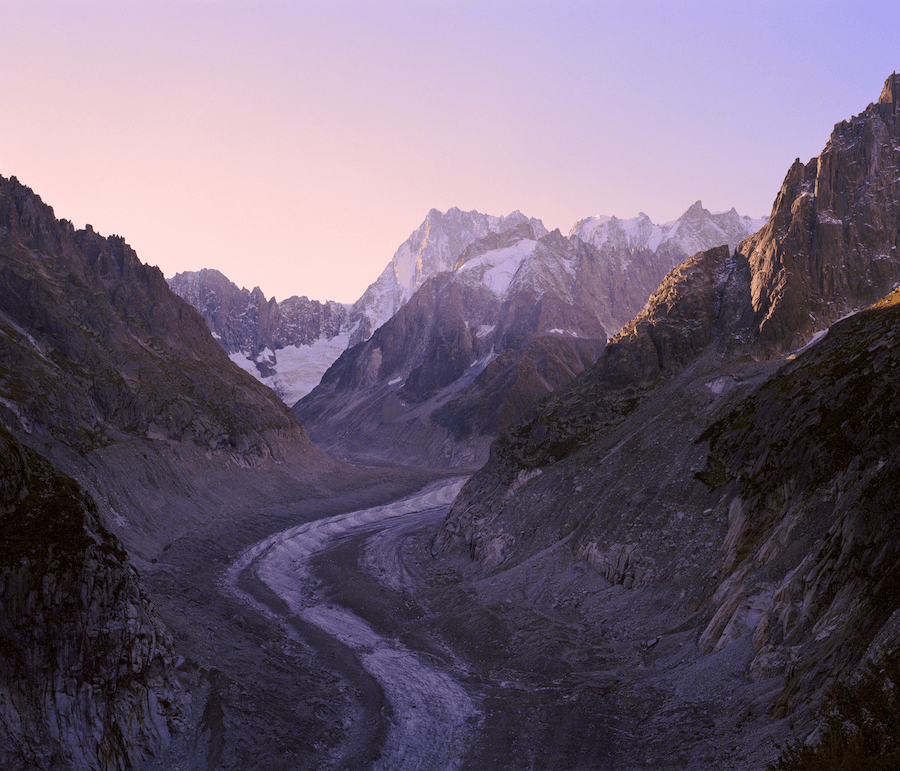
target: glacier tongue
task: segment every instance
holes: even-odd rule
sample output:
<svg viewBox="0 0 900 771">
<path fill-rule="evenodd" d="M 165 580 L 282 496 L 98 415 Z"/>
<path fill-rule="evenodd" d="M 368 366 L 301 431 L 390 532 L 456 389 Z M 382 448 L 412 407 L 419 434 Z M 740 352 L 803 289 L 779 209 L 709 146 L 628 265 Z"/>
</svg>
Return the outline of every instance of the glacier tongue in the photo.
<svg viewBox="0 0 900 771">
<path fill-rule="evenodd" d="M 229 357 L 236 364 L 273 389 L 280 398 L 289 406 L 294 404 L 313 389 L 320 381 L 323 374 L 348 346 L 351 332 L 347 331 L 330 339 L 320 338 L 310 345 L 287 345 L 274 353 L 265 348 L 256 358 L 266 365 L 265 369 L 273 374 L 263 375 L 255 361 L 242 352 L 231 353 Z"/>
</svg>

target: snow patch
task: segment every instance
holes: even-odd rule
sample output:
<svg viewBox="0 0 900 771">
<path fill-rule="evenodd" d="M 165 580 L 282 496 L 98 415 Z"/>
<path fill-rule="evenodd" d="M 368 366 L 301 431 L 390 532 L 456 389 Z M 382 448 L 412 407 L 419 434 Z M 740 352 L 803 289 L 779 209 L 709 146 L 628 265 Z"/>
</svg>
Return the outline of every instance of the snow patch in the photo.
<svg viewBox="0 0 900 771">
<path fill-rule="evenodd" d="M 488 252 L 465 263 L 457 272 L 457 276 L 465 276 L 482 283 L 497 297 L 502 297 L 506 292 L 525 259 L 533 254 L 538 244 L 537 240 L 523 239 L 513 246 Z"/>
<path fill-rule="evenodd" d="M 259 354 L 259 360 L 264 361 L 275 371 L 274 375 L 263 378 L 254 360 L 248 358 L 244 352 L 230 353 L 229 358 L 237 365 L 274 390 L 279 397 L 290 407 L 317 386 L 325 372 L 349 346 L 350 332 L 328 339 L 320 338 L 311 345 L 287 346 L 278 350 L 277 355 L 267 347 Z"/>
<path fill-rule="evenodd" d="M 486 336 L 492 332 L 496 329 L 496 325 L 480 325 L 476 332 L 476 338 L 480 339 Z"/>
</svg>

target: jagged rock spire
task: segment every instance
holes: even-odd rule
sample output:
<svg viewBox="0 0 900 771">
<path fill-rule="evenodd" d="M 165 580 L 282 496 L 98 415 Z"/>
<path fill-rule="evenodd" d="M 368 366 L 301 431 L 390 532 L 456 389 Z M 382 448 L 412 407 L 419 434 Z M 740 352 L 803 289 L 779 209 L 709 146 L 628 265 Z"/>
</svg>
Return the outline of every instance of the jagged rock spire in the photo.
<svg viewBox="0 0 900 771">
<path fill-rule="evenodd" d="M 896 113 L 900 104 L 900 77 L 895 71 L 887 78 L 881 95 L 878 101 L 879 104 L 892 104 L 894 113 Z"/>
</svg>

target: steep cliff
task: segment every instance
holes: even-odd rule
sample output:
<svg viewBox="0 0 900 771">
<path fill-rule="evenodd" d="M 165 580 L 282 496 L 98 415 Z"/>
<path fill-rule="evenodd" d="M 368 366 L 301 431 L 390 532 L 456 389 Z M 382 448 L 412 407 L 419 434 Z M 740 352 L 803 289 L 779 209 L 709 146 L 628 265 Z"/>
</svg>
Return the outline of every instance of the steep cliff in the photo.
<svg viewBox="0 0 900 771">
<path fill-rule="evenodd" d="M 609 341 L 600 359 L 567 387 L 534 406 L 521 422 L 492 445 L 489 462 L 464 487 L 432 545 L 437 559 L 468 555 L 475 573 L 512 587 L 550 552 L 589 566 L 610 584 L 606 592 L 558 601 L 576 603 L 579 618 L 614 621 L 615 653 L 607 667 L 617 680 L 617 700 L 628 710 L 641 701 L 667 705 L 669 726 L 653 711 L 643 717 L 640 749 L 657 757 L 685 757 L 683 768 L 745 767 L 749 756 L 762 765 L 773 740 L 794 730 L 802 739 L 811 731 L 811 713 L 833 677 L 850 676 L 867 657 L 899 655 L 900 638 L 896 548 L 898 415 L 891 396 L 898 375 L 896 307 L 864 309 L 900 282 L 900 188 L 897 76 L 892 75 L 880 101 L 837 127 L 819 159 L 791 167 L 767 225 L 731 253 L 726 247 L 697 254 L 670 272 L 644 310 Z M 711 732 L 722 740 L 714 746 L 702 738 Z M 639 676 L 631 668 L 636 658 L 643 662 Z M 700 677 L 719 685 L 704 689 Z"/>
<path fill-rule="evenodd" d="M 768 224 L 739 247 L 752 269 L 751 292 L 760 341 L 784 352 L 800 345 L 816 332 L 847 313 L 874 302 L 892 290 L 900 279 L 900 121 L 898 117 L 898 76 L 894 73 L 887 81 L 878 102 L 851 119 L 837 124 L 822 154 L 803 165 L 798 158 L 789 171 L 776 200 Z"/>
<path fill-rule="evenodd" d="M 785 688 L 775 705 L 776 714 L 784 714 L 813 697 L 828 677 L 843 673 L 865 653 L 896 655 L 900 644 L 900 546 L 894 537 L 900 520 L 900 502 L 896 501 L 900 476 L 900 408 L 894 395 L 900 368 L 900 305 L 865 310 L 833 326 L 825 337 L 792 361 L 698 437 L 711 445 L 700 479 L 718 491 L 728 491 L 728 526 L 719 576 L 722 581 L 712 599 L 716 613 L 700 638 L 700 647 L 712 651 L 743 635 L 752 634 L 754 655 L 750 670 L 759 677 L 788 673 Z"/>
<path fill-rule="evenodd" d="M 320 385 L 294 408 L 318 444 L 336 453 L 367 454 L 439 465 L 470 466 L 483 461 L 489 442 L 498 431 L 512 424 L 535 399 L 563 385 L 595 360 L 605 339 L 602 318 L 606 309 L 597 299 L 595 274 L 601 269 L 594 250 L 577 239 L 564 239 L 557 231 L 538 240 L 531 224 L 477 239 L 458 256 L 453 269 L 429 278 L 403 307 L 367 341 L 347 351 L 326 373 Z"/>
<path fill-rule="evenodd" d="M 4 546 L 0 555 L 0 761 L 5 769 L 68 769 L 114 771 L 132 767 L 158 752 L 185 726 L 187 694 L 175 674 L 177 662 L 169 635 L 157 618 L 120 542 L 100 522 L 96 505 L 73 480 L 57 472 L 47 460 L 21 445 L 0 425 L 0 537 Z"/>
</svg>

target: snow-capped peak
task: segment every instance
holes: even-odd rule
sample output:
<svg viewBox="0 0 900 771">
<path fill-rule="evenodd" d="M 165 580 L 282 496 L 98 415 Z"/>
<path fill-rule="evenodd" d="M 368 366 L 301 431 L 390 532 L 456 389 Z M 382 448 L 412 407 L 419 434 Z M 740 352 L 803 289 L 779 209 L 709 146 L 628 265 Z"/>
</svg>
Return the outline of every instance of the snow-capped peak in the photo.
<svg viewBox="0 0 900 771">
<path fill-rule="evenodd" d="M 454 206 L 445 213 L 433 208 L 418 229 L 402 244 L 377 280 L 366 291 L 355 305 L 355 310 L 368 318 L 370 332 L 388 320 L 428 278 L 438 273 L 453 269 L 458 256 L 474 241 L 491 233 L 500 233 L 524 223 L 530 224 L 538 238 L 548 233 L 542 222 L 515 211 L 503 217 L 483 214 L 476 211 L 464 212 Z"/>
<path fill-rule="evenodd" d="M 698 200 L 687 209 L 676 221 L 655 225 L 643 211 L 635 217 L 623 220 L 613 216 L 594 216 L 576 222 L 569 233 L 600 249 L 606 246 L 618 249 L 645 249 L 655 252 L 665 243 L 677 247 L 685 256 L 726 243 L 733 249 L 742 240 L 756 231 L 766 222 L 766 218 L 756 219 L 740 215 L 733 209 L 724 213 L 713 214 L 703 207 L 702 202 Z"/>
</svg>

